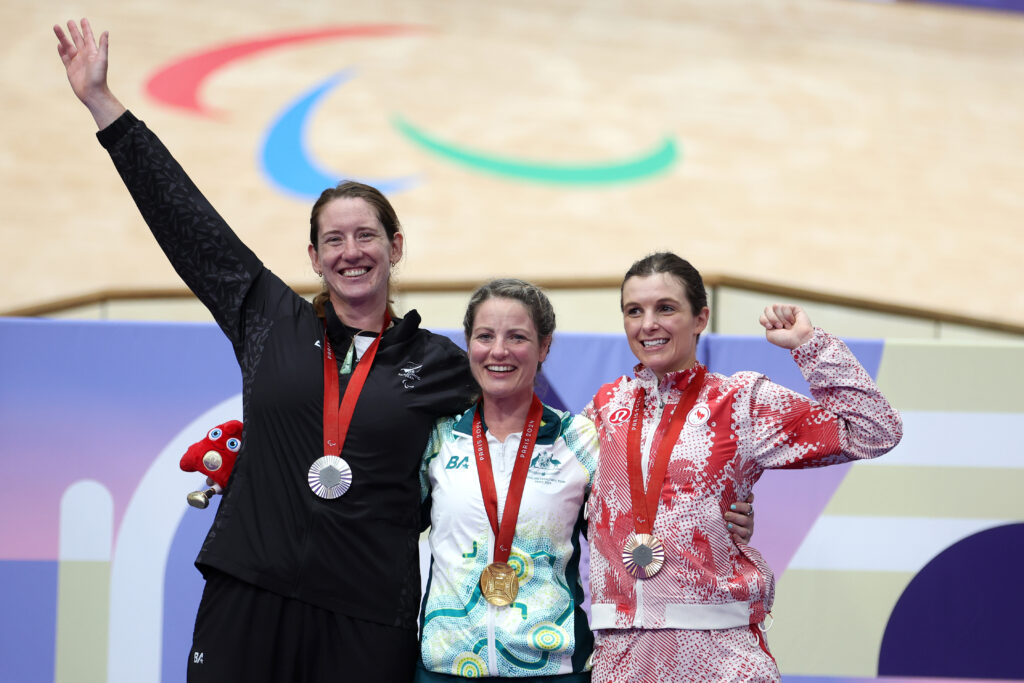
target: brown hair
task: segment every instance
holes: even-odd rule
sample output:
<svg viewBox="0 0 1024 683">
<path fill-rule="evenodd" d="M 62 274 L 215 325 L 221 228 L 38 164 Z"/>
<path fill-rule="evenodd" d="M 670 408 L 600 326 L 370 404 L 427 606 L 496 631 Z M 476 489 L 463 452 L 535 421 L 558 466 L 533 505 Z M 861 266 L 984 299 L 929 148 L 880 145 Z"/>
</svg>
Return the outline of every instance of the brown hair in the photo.
<svg viewBox="0 0 1024 683">
<path fill-rule="evenodd" d="M 701 276 L 698 270 L 686 260 L 670 252 L 658 252 L 649 255 L 635 262 L 626 273 L 620 286 L 620 310 L 623 310 L 623 294 L 625 283 L 632 277 L 643 277 L 663 273 L 674 276 L 681 284 L 694 316 L 698 316 L 703 308 L 707 307 L 707 293 Z M 697 334 L 695 339 L 699 340 L 701 334 Z"/>
<path fill-rule="evenodd" d="M 658 252 L 649 255 L 635 262 L 626 273 L 620 286 L 620 310 L 623 306 L 622 297 L 625 283 L 632 277 L 643 277 L 663 273 L 669 274 L 675 277 L 682 285 L 693 315 L 699 315 L 701 310 L 707 306 L 707 295 L 702 278 L 698 270 L 687 261 L 671 252 Z"/>
<path fill-rule="evenodd" d="M 518 301 L 525 307 L 538 333 L 538 341 L 543 345 L 544 340 L 551 338 L 555 329 L 555 313 L 550 301 L 540 288 L 528 282 L 519 279 L 505 278 L 492 280 L 478 287 L 472 294 L 468 303 L 463 323 L 466 341 L 468 346 L 475 321 L 476 310 L 483 302 L 492 298 L 503 298 Z M 538 373 L 542 363 L 538 363 Z"/>
<path fill-rule="evenodd" d="M 319 217 L 324 207 L 330 202 L 336 199 L 352 198 L 361 199 L 371 206 L 384 229 L 389 243 L 402 229 L 394 208 L 386 197 L 377 188 L 358 182 L 349 180 L 341 182 L 337 186 L 324 190 L 313 205 L 310 217 L 310 243 L 317 251 L 319 247 Z M 325 282 L 322 289 L 314 298 L 313 305 L 318 316 L 324 317 L 324 307 L 329 298 L 329 292 Z M 387 297 L 389 313 L 394 317 L 391 283 L 389 279 Z"/>
</svg>

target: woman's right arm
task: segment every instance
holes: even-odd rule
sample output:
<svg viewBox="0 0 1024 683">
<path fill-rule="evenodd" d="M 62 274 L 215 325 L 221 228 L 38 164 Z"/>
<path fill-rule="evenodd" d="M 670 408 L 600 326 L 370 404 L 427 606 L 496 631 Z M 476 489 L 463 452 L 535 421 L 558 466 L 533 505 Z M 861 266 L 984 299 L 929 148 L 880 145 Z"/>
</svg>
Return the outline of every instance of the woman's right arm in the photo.
<svg viewBox="0 0 1024 683">
<path fill-rule="evenodd" d="M 242 303 L 263 267 L 260 261 L 235 235 L 156 136 L 127 110 L 111 92 L 107 83 L 108 36 L 105 31 L 96 42 L 89 22 L 83 18 L 80 29 L 74 22 L 68 22 L 68 35 L 58 26 L 53 27 L 58 39 L 58 52 L 65 66 L 69 82 L 76 96 L 89 110 L 100 129 L 97 137 L 107 150 L 147 224 L 180 277 L 211 312 L 238 351 L 242 335 Z"/>
</svg>

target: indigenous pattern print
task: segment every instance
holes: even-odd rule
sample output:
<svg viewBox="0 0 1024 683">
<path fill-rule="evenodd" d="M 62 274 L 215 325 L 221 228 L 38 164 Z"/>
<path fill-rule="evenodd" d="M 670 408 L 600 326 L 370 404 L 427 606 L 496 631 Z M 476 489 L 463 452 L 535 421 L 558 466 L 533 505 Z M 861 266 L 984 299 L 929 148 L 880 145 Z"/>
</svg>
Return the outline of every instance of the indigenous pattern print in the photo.
<svg viewBox="0 0 1024 683">
<path fill-rule="evenodd" d="M 422 617 L 422 661 L 427 671 L 460 676 L 541 676 L 582 671 L 592 649 L 592 639 L 582 607 L 583 592 L 579 574 L 579 534 L 583 527 L 582 510 L 596 464 L 598 441 L 594 425 L 587 419 L 545 407 L 526 481 L 509 563 L 516 571 L 520 589 L 512 605 L 497 608 L 482 598 L 479 583 L 481 572 L 492 561 L 494 538 L 482 499 L 472 441 L 473 408 L 461 416 L 438 420 L 424 459 L 421 478 L 423 497 L 431 499 L 431 567 Z M 502 443 L 487 433 L 498 500 L 499 526 L 520 436 L 513 433 Z"/>
<path fill-rule="evenodd" d="M 776 384 L 756 372 L 741 372 L 730 377 L 709 373 L 671 455 L 653 532 L 665 545 L 666 565 L 652 578 L 638 581 L 628 574 L 622 560 L 622 548 L 633 528 L 626 451 L 630 415 L 637 390 L 647 390 L 642 433 L 644 463 L 657 447 L 696 369 L 667 374 L 660 382 L 650 370 L 638 365 L 635 378 L 622 378 L 601 388 L 584 413 L 596 423 L 601 442 L 601 455 L 587 509 L 591 547 L 592 627 L 596 629 L 729 629 L 762 623 L 774 600 L 774 577 L 758 551 L 747 545 L 735 545 L 721 519 L 730 504 L 746 497 L 765 469 L 814 467 L 879 456 L 896 446 L 902 434 L 902 421 L 843 342 L 817 328 L 812 339 L 791 353 L 810 385 L 814 401 Z"/>
</svg>

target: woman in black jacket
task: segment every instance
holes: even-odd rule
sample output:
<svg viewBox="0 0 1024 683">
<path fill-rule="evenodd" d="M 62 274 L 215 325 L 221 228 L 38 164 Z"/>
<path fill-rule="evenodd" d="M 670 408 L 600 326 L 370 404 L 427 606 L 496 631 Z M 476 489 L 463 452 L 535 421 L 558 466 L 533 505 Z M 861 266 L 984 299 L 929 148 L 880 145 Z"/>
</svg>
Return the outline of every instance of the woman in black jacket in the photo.
<svg viewBox="0 0 1024 683">
<path fill-rule="evenodd" d="M 313 268 L 324 279 L 324 292 L 311 304 L 263 266 L 201 194 L 156 136 L 118 101 L 107 86 L 107 33 L 96 40 L 87 21 L 68 23 L 68 33 L 55 25 L 59 51 L 74 93 L 90 111 L 99 129 L 98 135 L 157 241 L 183 280 L 209 310 L 234 347 L 243 378 L 244 448 L 196 563 L 206 580 L 188 660 L 188 681 L 410 681 L 418 652 L 416 620 L 420 594 L 418 547 L 420 524 L 418 470 L 427 436 L 435 418 L 465 410 L 475 387 L 463 352 L 449 340 L 421 329 L 415 311 L 398 319 L 389 308 L 390 271 L 403 253 L 403 234 L 390 202 L 374 188 L 351 181 L 325 191 L 312 208 L 308 251 Z"/>
</svg>

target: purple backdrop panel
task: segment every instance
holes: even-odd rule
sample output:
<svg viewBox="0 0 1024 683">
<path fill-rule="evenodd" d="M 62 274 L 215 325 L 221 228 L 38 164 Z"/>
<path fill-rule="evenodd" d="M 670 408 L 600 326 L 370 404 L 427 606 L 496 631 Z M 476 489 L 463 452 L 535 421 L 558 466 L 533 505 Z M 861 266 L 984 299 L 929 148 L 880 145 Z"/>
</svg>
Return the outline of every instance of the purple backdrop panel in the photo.
<svg viewBox="0 0 1024 683">
<path fill-rule="evenodd" d="M 32 515 L 0 517 L 0 678 L 23 681 L 52 680 L 54 669 L 59 500 L 69 485 L 82 479 L 94 479 L 110 490 L 115 506 L 115 534 L 129 500 L 158 453 L 193 418 L 240 391 L 240 375 L 230 346 L 214 324 L 174 324 L 0 320 L 0 492 L 10 509 L 32 510 Z M 216 510 L 188 510 L 177 529 L 165 567 L 162 680 L 180 680 L 202 582 L 192 563 Z M 578 412 L 602 383 L 631 372 L 635 361 L 623 336 L 559 333 L 544 368 L 551 400 Z M 829 474 L 827 470 L 782 473 L 779 480 L 801 489 L 799 497 L 774 493 L 774 487 L 759 483 L 758 545 L 777 568 L 782 568 L 806 531 L 793 523 L 796 518 L 811 523 L 832 492 L 831 479 L 819 485 L 802 478 Z M 757 338 L 705 336 L 698 356 L 716 372 L 757 369 L 786 385 L 806 392 L 788 354 Z M 883 345 L 878 341 L 852 345 L 871 373 L 875 374 Z M 34 486 L 44 465 L 47 486 Z M 460 331 L 449 335 L 461 344 Z"/>
<path fill-rule="evenodd" d="M 1017 587 L 1015 575 L 1024 564 L 1024 524 L 1016 523 L 985 530 L 957 542 L 936 556 L 911 580 L 893 609 L 881 643 L 878 668 L 880 674 L 907 676 L 938 675 L 1014 679 L 1024 679 L 1024 659 L 1021 655 L 1018 626 L 1024 609 L 1024 596 Z"/>
<path fill-rule="evenodd" d="M 0 471 L 0 498 L 12 509 L 32 510 L 34 514 L 0 521 L 0 559 L 57 559 L 59 503 L 65 489 L 77 480 L 93 479 L 105 486 L 113 496 L 115 530 L 140 479 L 161 448 L 185 424 L 208 407 L 240 391 L 240 374 L 230 345 L 214 324 L 78 322 L 0 319 Z M 41 468 L 45 469 L 45 486 L 31 485 L 39 481 Z"/>
</svg>

